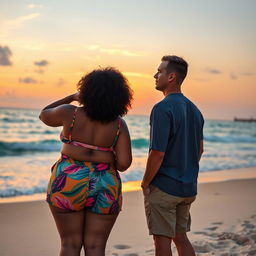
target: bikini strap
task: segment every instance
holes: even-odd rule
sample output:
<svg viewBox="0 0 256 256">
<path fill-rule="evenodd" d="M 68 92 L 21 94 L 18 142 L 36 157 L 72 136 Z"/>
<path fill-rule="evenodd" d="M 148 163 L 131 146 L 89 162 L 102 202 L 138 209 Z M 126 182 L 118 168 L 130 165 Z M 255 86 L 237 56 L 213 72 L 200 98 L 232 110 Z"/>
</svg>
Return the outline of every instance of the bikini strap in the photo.
<svg viewBox="0 0 256 256">
<path fill-rule="evenodd" d="M 75 120 L 78 108 L 77 106 L 74 112 L 72 122 L 70 126 L 68 138 L 71 143 L 72 140 L 72 132 L 74 125 Z"/>
<path fill-rule="evenodd" d="M 114 148 L 117 142 L 120 132 L 121 123 L 121 119 L 122 118 L 118 117 L 118 129 L 115 137 L 112 145 L 111 148 Z"/>
</svg>

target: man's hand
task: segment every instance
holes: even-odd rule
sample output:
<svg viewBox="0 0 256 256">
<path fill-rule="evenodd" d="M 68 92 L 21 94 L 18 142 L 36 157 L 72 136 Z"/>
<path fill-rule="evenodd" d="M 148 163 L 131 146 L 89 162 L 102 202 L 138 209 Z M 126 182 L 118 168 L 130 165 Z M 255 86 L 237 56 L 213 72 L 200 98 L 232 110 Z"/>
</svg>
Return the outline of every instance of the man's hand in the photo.
<svg viewBox="0 0 256 256">
<path fill-rule="evenodd" d="M 144 196 L 146 196 L 150 194 L 150 190 L 149 186 L 144 186 L 146 185 L 141 184 L 141 186 Z"/>
<path fill-rule="evenodd" d="M 149 185 L 150 184 L 157 173 L 160 167 L 164 157 L 165 154 L 166 153 L 155 150 L 151 149 L 153 150 L 150 150 L 148 158 L 145 172 L 141 185 L 143 192 L 144 196 L 146 196 L 150 194 L 150 190 Z"/>
</svg>

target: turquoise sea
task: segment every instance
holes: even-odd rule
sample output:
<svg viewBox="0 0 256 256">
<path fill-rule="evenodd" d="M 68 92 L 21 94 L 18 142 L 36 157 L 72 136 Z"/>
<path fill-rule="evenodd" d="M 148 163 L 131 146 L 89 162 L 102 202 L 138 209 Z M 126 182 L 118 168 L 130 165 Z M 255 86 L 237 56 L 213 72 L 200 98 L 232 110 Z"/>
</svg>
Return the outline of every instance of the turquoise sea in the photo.
<svg viewBox="0 0 256 256">
<path fill-rule="evenodd" d="M 45 126 L 38 118 L 39 110 L 6 108 L 0 108 L 0 198 L 13 197 L 23 195 L 31 195 L 45 192 L 50 174 L 50 167 L 60 156 L 61 143 L 59 140 L 59 133 L 61 128 L 53 128 Z M 256 166 L 256 123 L 249 123 L 218 120 L 206 120 L 204 129 L 205 149 L 200 165 L 200 172 L 209 172 L 219 170 L 224 170 Z M 149 116 L 129 115 L 125 117 L 131 134 L 133 154 L 133 164 L 127 171 L 121 174 L 123 182 L 139 180 L 142 178 L 145 167 L 148 150 L 149 140 Z"/>
</svg>

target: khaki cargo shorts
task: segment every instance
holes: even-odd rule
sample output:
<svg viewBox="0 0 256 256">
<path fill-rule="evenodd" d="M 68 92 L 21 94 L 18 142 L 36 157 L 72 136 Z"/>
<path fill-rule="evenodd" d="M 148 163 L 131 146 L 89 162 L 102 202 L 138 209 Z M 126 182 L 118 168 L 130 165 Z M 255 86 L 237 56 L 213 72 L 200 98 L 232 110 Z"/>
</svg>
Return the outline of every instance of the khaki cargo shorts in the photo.
<svg viewBox="0 0 256 256">
<path fill-rule="evenodd" d="M 149 229 L 149 234 L 160 235 L 172 238 L 176 236 L 176 233 L 184 233 L 190 231 L 191 220 L 190 215 L 190 209 L 191 203 L 195 200 L 196 196 L 190 197 L 177 197 L 169 194 L 162 191 L 154 185 L 150 185 L 150 194 L 144 197 L 145 209 L 148 227 Z"/>
</svg>

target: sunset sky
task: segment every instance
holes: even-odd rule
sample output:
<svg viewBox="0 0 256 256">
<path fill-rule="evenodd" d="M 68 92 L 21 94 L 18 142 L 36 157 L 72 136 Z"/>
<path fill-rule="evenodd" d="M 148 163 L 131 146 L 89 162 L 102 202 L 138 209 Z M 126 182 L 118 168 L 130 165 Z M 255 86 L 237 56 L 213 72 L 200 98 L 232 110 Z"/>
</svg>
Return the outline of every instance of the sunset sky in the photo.
<svg viewBox="0 0 256 256">
<path fill-rule="evenodd" d="M 196 0 L 126 0 L 96 0 L 92 1 L 84 0 L 44 0 L 40 1 L 14 0 L 0 1 L 0 106 L 41 108 L 53 101 L 76 91 L 76 84 L 82 75 L 97 67 L 112 66 L 116 67 L 126 75 L 134 91 L 133 114 L 149 114 L 152 107 L 155 103 L 162 99 L 163 95 L 155 89 L 153 76 L 163 55 L 169 54 L 181 56 L 189 62 L 189 73 L 182 87 L 184 94 L 194 102 L 208 119 L 233 119 L 233 117 L 256 117 L 256 0 Z"/>
</svg>

